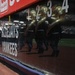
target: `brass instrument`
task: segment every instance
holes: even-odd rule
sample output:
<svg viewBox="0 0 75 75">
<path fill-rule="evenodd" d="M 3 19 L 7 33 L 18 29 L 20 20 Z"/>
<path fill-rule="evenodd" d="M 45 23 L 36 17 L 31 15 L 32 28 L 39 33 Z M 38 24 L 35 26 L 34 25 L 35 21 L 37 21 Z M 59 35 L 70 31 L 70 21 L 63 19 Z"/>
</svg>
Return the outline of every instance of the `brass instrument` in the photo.
<svg viewBox="0 0 75 75">
<path fill-rule="evenodd" d="M 45 6 L 41 6 L 40 13 L 38 14 L 42 14 L 40 16 L 40 20 L 38 22 L 39 25 L 46 20 L 47 16 L 47 12 L 48 8 Z"/>
<path fill-rule="evenodd" d="M 62 22 L 66 20 L 64 18 L 60 18 L 60 19 L 55 20 L 53 23 L 49 24 L 47 31 L 47 36 L 49 32 L 56 24 L 58 24 L 60 22 Z"/>
<path fill-rule="evenodd" d="M 59 6 L 55 5 L 52 9 L 53 9 L 52 13 L 53 12 L 52 16 L 55 16 L 56 18 L 60 17 L 59 18 L 65 14 L 65 11 L 61 8 L 63 7 Z"/>
<path fill-rule="evenodd" d="M 51 17 L 51 19 L 55 22 L 53 22 L 50 24 L 49 24 L 47 32 L 47 36 L 49 32 L 57 23 L 62 22 L 66 20 L 65 17 L 64 9 L 63 11 L 61 8 L 61 6 L 54 6 L 53 9 L 53 13 Z"/>
<path fill-rule="evenodd" d="M 40 10 L 39 15 L 40 13 L 40 18 L 38 22 L 37 23 L 35 30 L 35 32 L 36 32 L 39 26 L 40 24 L 41 26 L 41 23 L 45 21 L 47 17 L 47 12 L 48 8 L 45 6 L 39 6 L 41 7 Z"/>
</svg>

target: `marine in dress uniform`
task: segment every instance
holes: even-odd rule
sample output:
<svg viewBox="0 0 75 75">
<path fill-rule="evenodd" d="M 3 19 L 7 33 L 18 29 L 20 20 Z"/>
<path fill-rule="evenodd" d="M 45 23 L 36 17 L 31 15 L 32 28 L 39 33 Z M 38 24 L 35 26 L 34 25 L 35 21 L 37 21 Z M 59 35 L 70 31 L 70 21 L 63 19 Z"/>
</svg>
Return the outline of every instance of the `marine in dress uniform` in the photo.
<svg viewBox="0 0 75 75">
<path fill-rule="evenodd" d="M 62 8 L 59 6 L 54 6 L 53 11 L 53 13 L 51 17 L 50 18 L 48 17 L 47 19 L 49 23 L 48 29 L 47 32 L 47 36 L 50 43 L 50 45 L 53 51 L 51 55 L 52 56 L 53 56 L 57 57 L 59 54 L 58 44 L 60 39 L 61 39 L 61 31 L 62 33 L 61 22 L 65 19 L 63 18 L 64 14 L 64 11 L 60 9 Z"/>
<path fill-rule="evenodd" d="M 30 14 L 27 16 L 27 26 L 25 31 L 26 41 L 29 49 L 28 50 L 30 53 L 33 46 L 34 33 L 35 25 L 35 15 L 36 17 L 35 13 L 36 13 L 34 9 L 31 9 L 30 11 L 30 8 L 28 13 Z"/>
<path fill-rule="evenodd" d="M 39 19 L 37 20 L 36 21 L 35 34 L 35 39 L 37 43 L 38 51 L 38 53 L 43 53 L 45 49 L 44 48 L 45 45 L 46 50 L 48 50 L 48 42 L 46 36 L 46 31 L 48 26 L 47 25 L 45 21 L 47 16 L 46 15 L 47 7 L 43 6 L 40 6 L 40 12 L 38 13 Z M 44 46 L 43 45 L 44 43 Z"/>
</svg>

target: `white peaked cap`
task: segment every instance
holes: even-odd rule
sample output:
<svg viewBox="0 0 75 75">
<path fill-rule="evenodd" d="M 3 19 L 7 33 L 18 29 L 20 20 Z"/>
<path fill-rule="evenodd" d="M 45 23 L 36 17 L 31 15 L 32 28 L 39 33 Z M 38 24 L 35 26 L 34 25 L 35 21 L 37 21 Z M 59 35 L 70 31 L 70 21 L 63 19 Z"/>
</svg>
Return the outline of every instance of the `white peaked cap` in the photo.
<svg viewBox="0 0 75 75">
<path fill-rule="evenodd" d="M 26 26 L 25 22 L 23 25 Z"/>
<path fill-rule="evenodd" d="M 13 23 L 8 23 L 8 25 L 13 25 Z"/>
<path fill-rule="evenodd" d="M 18 23 L 25 24 L 23 23 L 25 22 L 21 21 Z"/>
<path fill-rule="evenodd" d="M 18 23 L 20 21 L 17 20 L 12 21 Z"/>
<path fill-rule="evenodd" d="M 8 23 L 5 23 L 5 25 L 8 25 Z"/>
<path fill-rule="evenodd" d="M 16 25 L 14 23 L 11 25 Z"/>
</svg>

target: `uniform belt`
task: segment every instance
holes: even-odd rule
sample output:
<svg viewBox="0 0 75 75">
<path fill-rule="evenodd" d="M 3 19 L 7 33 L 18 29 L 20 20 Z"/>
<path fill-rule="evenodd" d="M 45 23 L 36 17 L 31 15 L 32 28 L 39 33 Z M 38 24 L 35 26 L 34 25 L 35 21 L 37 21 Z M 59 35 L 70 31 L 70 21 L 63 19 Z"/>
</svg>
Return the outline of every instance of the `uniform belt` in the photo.
<svg viewBox="0 0 75 75">
<path fill-rule="evenodd" d="M 33 32 L 33 30 L 28 30 L 28 32 Z"/>
<path fill-rule="evenodd" d="M 41 29 L 42 30 L 37 30 L 40 31 L 45 31 Z"/>
<path fill-rule="evenodd" d="M 54 32 L 56 33 L 51 33 L 54 34 L 59 34 L 59 32 Z"/>
</svg>

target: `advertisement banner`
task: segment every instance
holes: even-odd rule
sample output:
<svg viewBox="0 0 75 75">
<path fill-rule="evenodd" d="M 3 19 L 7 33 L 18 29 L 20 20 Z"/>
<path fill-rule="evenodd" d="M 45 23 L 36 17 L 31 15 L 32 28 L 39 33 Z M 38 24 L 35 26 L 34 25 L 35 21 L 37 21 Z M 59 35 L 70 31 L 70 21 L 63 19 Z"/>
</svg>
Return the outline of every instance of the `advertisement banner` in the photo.
<svg viewBox="0 0 75 75">
<path fill-rule="evenodd" d="M 2 17 L 14 12 L 15 12 L 20 9 L 24 7 L 26 7 L 40 0 L 0 0 L 0 18 L 2 18 Z"/>
</svg>

